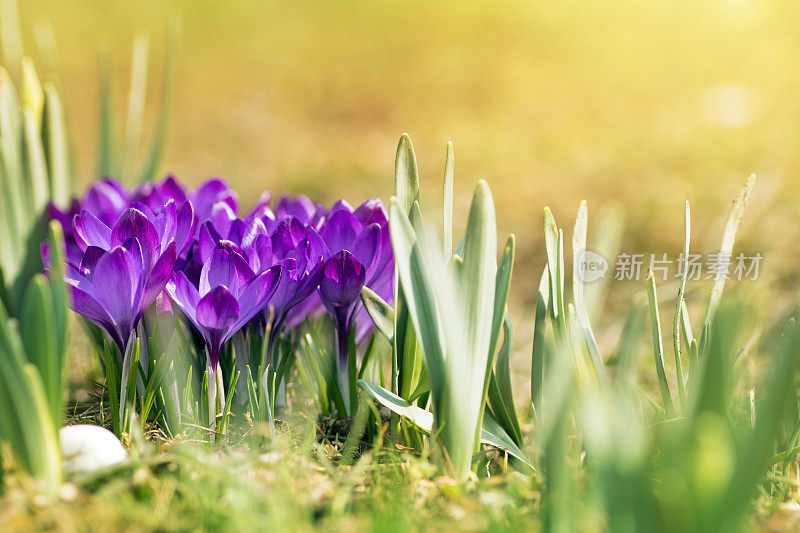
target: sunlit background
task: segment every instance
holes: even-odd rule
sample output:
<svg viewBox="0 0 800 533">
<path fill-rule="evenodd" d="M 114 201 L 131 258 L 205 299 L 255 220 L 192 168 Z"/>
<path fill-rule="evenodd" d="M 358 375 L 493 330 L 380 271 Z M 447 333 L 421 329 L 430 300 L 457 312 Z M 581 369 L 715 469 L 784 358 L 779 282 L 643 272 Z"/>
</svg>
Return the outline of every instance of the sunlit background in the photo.
<svg viewBox="0 0 800 533">
<path fill-rule="evenodd" d="M 529 1 L 375 1 L 156 0 L 26 0 L 19 5 L 24 26 L 48 35 L 40 21 L 50 21 L 60 60 L 58 66 L 77 150 L 81 186 L 96 178 L 98 51 L 103 46 L 113 59 L 117 113 L 124 114 L 132 43 L 138 29 L 150 35 L 149 98 L 152 102 L 144 134 L 150 131 L 159 98 L 169 16 L 179 12 L 183 27 L 167 148 L 161 169 L 195 184 L 212 175 L 224 176 L 239 191 L 245 207 L 263 191 L 305 193 L 328 203 L 344 195 L 353 205 L 373 195 L 388 199 L 392 192 L 394 151 L 401 132 L 412 134 L 423 179 L 423 203 L 438 205 L 446 141 L 455 142 L 457 219 L 465 217 L 471 190 L 478 179 L 487 179 L 495 195 L 500 231 L 517 233 L 519 250 L 513 293 L 518 305 L 530 305 L 542 267 L 541 209 L 550 204 L 560 224 L 570 229 L 580 199 L 589 201 L 590 230 L 598 212 L 615 208 L 625 216 L 624 251 L 678 254 L 683 234 L 683 200 L 693 202 L 694 250 L 713 251 L 718 244 L 729 203 L 750 172 L 759 175 L 756 191 L 741 230 L 740 250 L 765 254 L 760 286 L 781 290 L 792 301 L 795 291 L 787 291 L 798 261 L 800 134 L 800 4 L 782 1 L 719 0 Z M 623 293 L 643 292 L 644 281 L 625 285 Z M 25 43 L 36 43 L 31 30 Z"/>
</svg>

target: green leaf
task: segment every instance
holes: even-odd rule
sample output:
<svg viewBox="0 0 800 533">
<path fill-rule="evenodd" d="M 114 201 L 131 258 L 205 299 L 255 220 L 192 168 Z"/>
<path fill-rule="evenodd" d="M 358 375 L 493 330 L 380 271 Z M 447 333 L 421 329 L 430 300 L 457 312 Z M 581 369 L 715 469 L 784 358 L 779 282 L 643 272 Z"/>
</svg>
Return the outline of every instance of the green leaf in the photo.
<svg viewBox="0 0 800 533">
<path fill-rule="evenodd" d="M 43 275 L 38 274 L 31 280 L 23 302 L 20 323 L 22 339 L 29 360 L 37 368 L 42 380 L 52 421 L 61 419 L 60 409 L 62 390 L 61 358 L 57 351 L 56 327 L 54 317 L 53 302 L 47 282 Z"/>
<path fill-rule="evenodd" d="M 17 5 L 16 0 L 2 0 L 0 3 L 0 49 L 3 53 L 2 64 L 11 70 L 13 75 L 16 77 L 20 74 L 22 68 L 23 48 Z"/>
<path fill-rule="evenodd" d="M 617 369 L 615 375 L 617 385 L 630 386 L 630 378 L 632 374 L 636 363 L 635 358 L 637 351 L 637 343 L 640 339 L 639 335 L 641 326 L 644 321 L 643 313 L 645 312 L 643 306 L 635 304 L 630 307 L 615 353 L 617 364 Z"/>
<path fill-rule="evenodd" d="M 161 102 L 154 134 L 148 154 L 140 172 L 139 181 L 144 182 L 155 178 L 161 158 L 163 154 L 169 117 L 169 112 L 174 90 L 174 76 L 178 45 L 180 40 L 181 28 L 181 18 L 176 15 L 170 19 L 166 58 L 166 63 L 164 69 Z"/>
<path fill-rule="evenodd" d="M 510 389 L 510 378 L 506 380 L 508 369 L 508 349 L 510 349 L 510 325 L 507 312 L 507 302 L 513 265 L 515 245 L 515 240 L 512 234 L 507 241 L 497 270 L 491 332 L 490 349 L 487 360 L 486 381 L 483 395 L 490 401 L 492 410 L 501 420 L 505 428 L 510 430 L 515 439 L 519 438 L 521 443 L 521 431 L 517 431 L 518 425 Z M 504 331 L 504 341 L 499 354 L 495 359 L 496 348 L 501 326 Z"/>
<path fill-rule="evenodd" d="M 498 355 L 496 364 L 491 376 L 488 392 L 489 405 L 495 418 L 517 444 L 522 444 L 522 433 L 515 408 L 510 373 L 510 362 L 511 328 L 510 319 L 507 314 L 503 323 L 504 335 L 504 340 Z"/>
<path fill-rule="evenodd" d="M 507 301 L 509 292 L 515 252 L 515 238 L 513 234 L 508 237 L 497 269 L 495 285 L 494 303 L 493 303 L 491 323 L 489 349 L 486 374 L 487 379 L 494 365 L 496 348 L 499 338 L 500 330 L 503 325 L 503 321 L 507 314 Z"/>
<path fill-rule="evenodd" d="M 665 372 L 664 368 L 662 336 L 658 310 L 658 304 L 655 281 L 652 271 L 650 271 L 647 280 L 648 297 L 653 341 L 656 370 L 663 403 L 663 407 L 669 417 L 672 417 L 674 413 L 674 407 Z"/>
<path fill-rule="evenodd" d="M 107 51 L 101 51 L 99 58 L 99 117 L 100 117 L 98 146 L 98 176 L 103 177 L 116 175 L 114 148 L 115 142 L 113 128 L 113 119 L 111 97 L 111 69 L 109 63 Z"/>
<path fill-rule="evenodd" d="M 440 436 L 458 478 L 462 479 L 468 474 L 478 437 L 485 396 L 492 312 L 494 301 L 496 269 L 496 233 L 493 202 L 487 185 L 482 181 L 476 188 L 465 234 L 464 259 L 455 280 L 450 274 L 443 258 L 439 257 L 438 246 L 432 253 L 410 223 L 396 198 L 390 205 L 390 229 L 400 283 L 409 307 L 409 313 L 422 344 L 437 424 L 442 429 Z"/>
<path fill-rule="evenodd" d="M 412 273 L 412 264 L 417 264 L 411 258 L 420 254 L 413 229 L 407 217 L 406 212 L 397 198 L 390 200 L 389 213 L 389 226 L 395 258 L 395 264 L 398 274 L 398 278 L 406 304 L 409 310 L 409 317 L 412 322 L 422 344 L 432 390 L 441 391 L 445 382 L 444 367 L 444 339 L 439 324 L 438 311 L 435 306 L 432 281 L 426 271 L 427 262 L 423 260 Z"/>
<path fill-rule="evenodd" d="M 586 249 L 588 213 L 586 201 L 582 201 L 579 208 L 574 227 L 572 244 L 573 252 L 573 295 L 578 323 L 582 331 L 596 375 L 601 384 L 608 385 L 608 378 L 605 368 L 591 325 L 584 294 L 584 284 L 580 274 L 582 270 L 580 263 L 581 258 Z"/>
<path fill-rule="evenodd" d="M 25 109 L 23 113 L 24 119 L 25 143 L 25 154 L 26 172 L 28 179 L 28 194 L 31 218 L 36 218 L 43 213 L 50 196 L 49 179 L 47 173 L 47 165 L 42 144 L 42 140 L 38 122 L 31 109 Z"/>
<path fill-rule="evenodd" d="M 410 403 L 396 395 L 377 385 L 366 381 L 362 379 L 358 381 L 358 385 L 369 394 L 377 401 L 395 413 L 406 418 L 424 431 L 430 433 L 432 429 L 433 425 L 434 416 L 431 412 L 416 406 Z"/>
<path fill-rule="evenodd" d="M 46 82 L 44 86 L 44 105 L 42 131 L 43 140 L 47 161 L 48 175 L 50 179 L 50 189 L 53 202 L 61 208 L 67 208 L 71 200 L 72 190 L 72 182 L 69 145 L 66 124 L 62 101 L 54 83 Z"/>
<path fill-rule="evenodd" d="M 549 293 L 549 287 L 550 279 L 548 266 L 545 265 L 543 273 L 540 279 L 534 322 L 533 340 L 531 366 L 531 401 L 534 407 L 534 411 L 541 408 L 542 404 L 542 390 L 544 374 L 545 344 L 545 329 L 547 314 L 547 305 L 550 300 Z"/>
<path fill-rule="evenodd" d="M 120 174 L 120 178 L 129 183 L 132 178 L 133 166 L 140 140 L 144 115 L 145 101 L 147 85 L 147 68 L 149 51 L 149 41 L 147 35 L 143 33 L 138 33 L 134 41 L 126 122 Z"/>
<path fill-rule="evenodd" d="M 411 140 L 407 133 L 401 135 L 397 149 L 395 163 L 395 196 L 398 200 L 405 214 L 409 213 L 414 202 L 419 199 L 419 180 L 416 160 Z"/>
<path fill-rule="evenodd" d="M 505 311 L 505 299 L 501 298 L 499 302 L 495 302 L 497 269 L 496 252 L 497 248 L 495 214 L 493 198 L 486 182 L 480 181 L 474 193 L 465 234 L 464 262 L 458 283 L 463 299 L 461 303 L 464 309 L 464 328 L 460 333 L 465 337 L 464 344 L 471 353 L 466 354 L 466 367 L 472 369 L 468 374 L 467 388 L 475 393 L 482 391 L 479 401 L 475 439 L 477 442 L 477 431 L 484 408 L 486 391 L 491 367 L 489 363 L 493 322 L 493 318 L 501 307 L 497 329 Z M 513 249 L 513 236 L 505 253 L 508 266 L 506 275 L 510 278 Z M 480 388 L 475 390 L 471 379 L 480 379 Z M 507 281 L 500 280 L 503 286 L 507 286 Z"/>
<path fill-rule="evenodd" d="M 23 254 L 23 243 L 28 230 L 29 222 L 25 212 L 28 202 L 23 181 L 24 177 L 22 159 L 22 116 L 14 87 L 5 69 L 0 66 L 0 141 L 0 158 L 2 162 L 0 169 L 2 173 L 3 198 L 5 203 L 2 224 L 6 226 L 10 240 L 5 252 L 4 277 L 6 283 L 13 283 L 22 266 Z"/>
<path fill-rule="evenodd" d="M 147 421 L 151 410 L 156 398 L 156 395 L 162 384 L 166 375 L 171 359 L 167 353 L 162 353 L 154 366 L 150 368 L 149 375 L 145 375 L 143 371 L 141 374 L 145 384 L 145 390 L 141 400 L 142 408 L 141 406 L 140 417 L 143 423 Z"/>
<path fill-rule="evenodd" d="M 13 452 L 23 469 L 42 482 L 49 492 L 56 491 L 61 479 L 60 458 L 55 426 L 49 410 L 43 387 L 36 368 L 28 363 L 16 320 L 8 318 L 6 310 L 0 304 L 0 388 L 0 436 L 10 444 Z"/>
<path fill-rule="evenodd" d="M 676 375 L 678 396 L 682 412 L 686 411 L 687 401 L 683 375 L 681 357 L 680 330 L 680 323 L 685 306 L 684 297 L 686 284 L 688 277 L 688 263 L 690 244 L 691 227 L 690 208 L 688 200 L 685 204 L 684 230 L 684 241 L 683 250 L 684 266 L 680 281 L 676 302 L 676 306 L 673 321 L 673 348 L 676 366 Z M 688 325 L 688 318 L 686 322 Z"/>
<path fill-rule="evenodd" d="M 549 290 L 550 300 L 547 305 L 555 325 L 554 329 L 560 337 L 564 337 L 566 333 L 565 303 L 563 281 L 564 270 L 563 259 L 563 235 L 556 223 L 549 207 L 544 208 L 543 222 L 549 279 Z"/>
<path fill-rule="evenodd" d="M 360 379 L 357 384 L 383 406 L 410 421 L 421 430 L 427 433 L 431 433 L 433 427 L 434 417 L 433 413 L 412 404 L 378 385 Z M 480 442 L 505 450 L 512 456 L 518 459 L 531 468 L 534 468 L 522 452 L 505 432 L 490 415 L 484 415 L 483 426 L 480 433 Z"/>
<path fill-rule="evenodd" d="M 395 316 L 393 308 L 387 303 L 375 292 L 365 286 L 361 291 L 361 299 L 367 312 L 377 328 L 391 343 L 393 339 Z"/>
<path fill-rule="evenodd" d="M 415 370 L 421 363 L 417 347 L 417 341 L 409 317 L 409 312 L 403 292 L 400 288 L 400 278 L 397 267 L 395 266 L 394 298 L 396 319 L 394 324 L 392 350 L 392 369 L 391 376 L 392 390 L 403 391 L 407 393 L 412 390 Z M 415 201 L 419 200 L 419 180 L 417 166 L 412 144 L 410 138 L 407 134 L 402 134 L 398 144 L 395 161 L 395 196 L 400 203 L 403 216 L 408 215 Z"/>
<path fill-rule="evenodd" d="M 453 144 L 450 140 L 447 145 L 443 185 L 443 243 L 444 257 L 451 257 L 453 250 L 453 211 L 454 177 L 454 155 Z"/>
<path fill-rule="evenodd" d="M 44 99 L 42 87 L 31 58 L 26 56 L 22 61 L 22 79 L 21 102 L 24 109 L 31 110 L 36 121 L 37 128 L 39 127 L 42 115 L 42 111 Z"/>
<path fill-rule="evenodd" d="M 117 348 L 113 348 L 104 340 L 101 353 L 105 378 L 106 388 L 108 392 L 110 412 L 112 423 L 112 428 L 114 432 L 118 437 L 122 438 L 121 404 L 120 397 L 121 370 L 119 360 L 115 352 Z"/>
<path fill-rule="evenodd" d="M 736 234 L 753 187 L 756 177 L 754 173 L 747 180 L 737 196 L 734 200 L 728 217 L 720 248 L 720 254 L 732 254 Z M 704 322 L 704 327 L 707 331 L 713 319 L 720 302 L 725 282 L 725 276 L 720 276 L 714 282 Z M 700 346 L 705 345 L 701 336 Z"/>
<path fill-rule="evenodd" d="M 532 471 L 534 467 L 514 441 L 498 423 L 494 420 L 490 414 L 486 413 L 484 417 L 481 432 L 481 443 L 490 445 L 504 450 L 527 466 Z"/>
<path fill-rule="evenodd" d="M 37 430 L 36 440 L 28 443 L 32 461 L 36 465 L 33 474 L 40 481 L 44 483 L 51 495 L 60 487 L 62 478 L 60 447 L 58 441 L 57 430 L 53 421 L 48 412 L 47 400 L 38 373 L 33 365 L 27 364 L 25 368 L 25 377 L 30 392 L 27 399 L 31 404 L 35 414 L 35 419 L 26 420 L 24 424 L 30 424 L 35 426 Z"/>
</svg>

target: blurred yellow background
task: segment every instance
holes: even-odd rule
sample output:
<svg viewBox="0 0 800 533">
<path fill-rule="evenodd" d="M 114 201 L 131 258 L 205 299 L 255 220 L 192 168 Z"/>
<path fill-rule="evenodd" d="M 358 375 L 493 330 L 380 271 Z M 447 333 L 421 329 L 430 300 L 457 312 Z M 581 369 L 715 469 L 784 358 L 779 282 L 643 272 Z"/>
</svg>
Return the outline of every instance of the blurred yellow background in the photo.
<svg viewBox="0 0 800 533">
<path fill-rule="evenodd" d="M 239 190 L 244 206 L 254 202 L 261 190 L 304 192 L 328 203 L 343 195 L 355 204 L 370 196 L 391 196 L 394 152 L 400 132 L 409 131 L 416 147 L 427 205 L 438 205 L 446 140 L 455 142 L 457 218 L 465 216 L 472 187 L 481 177 L 489 182 L 496 199 L 500 231 L 517 233 L 520 255 L 514 280 L 528 303 L 542 270 L 541 208 L 551 204 L 560 224 L 570 229 L 580 199 L 589 200 L 591 234 L 593 214 L 614 204 L 626 215 L 625 250 L 677 254 L 682 237 L 684 199 L 693 203 L 695 249 L 713 251 L 718 244 L 728 204 L 750 172 L 760 177 L 742 229 L 741 250 L 765 254 L 764 271 L 773 286 L 793 281 L 798 258 L 800 115 L 800 2 L 743 0 L 678 0 L 404 1 L 137 0 L 25 0 L 19 4 L 24 27 L 49 19 L 59 48 L 60 72 L 77 151 L 81 186 L 95 178 L 97 115 L 97 49 L 104 42 L 114 59 L 118 116 L 122 116 L 133 37 L 139 28 L 150 35 L 151 62 L 149 95 L 157 105 L 169 13 L 181 12 L 183 29 L 164 169 L 194 184 L 211 175 L 221 175 Z"/>
</svg>

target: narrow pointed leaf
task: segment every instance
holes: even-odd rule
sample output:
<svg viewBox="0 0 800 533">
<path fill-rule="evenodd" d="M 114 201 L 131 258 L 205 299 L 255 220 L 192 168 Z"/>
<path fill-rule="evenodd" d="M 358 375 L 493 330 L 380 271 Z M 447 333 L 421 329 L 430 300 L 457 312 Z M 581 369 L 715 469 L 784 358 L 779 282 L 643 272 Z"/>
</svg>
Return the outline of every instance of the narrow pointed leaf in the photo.
<svg viewBox="0 0 800 533">
<path fill-rule="evenodd" d="M 395 316 L 394 309 L 377 294 L 367 287 L 363 287 L 361 291 L 361 299 L 367 312 L 377 328 L 391 343 L 393 340 Z"/>
</svg>

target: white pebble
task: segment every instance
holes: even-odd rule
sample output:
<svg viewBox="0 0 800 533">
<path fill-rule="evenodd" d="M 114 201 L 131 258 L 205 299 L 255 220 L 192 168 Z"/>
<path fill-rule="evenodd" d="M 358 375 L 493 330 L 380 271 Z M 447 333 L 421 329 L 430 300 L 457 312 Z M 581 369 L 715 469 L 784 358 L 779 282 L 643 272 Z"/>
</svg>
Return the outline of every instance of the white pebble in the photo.
<svg viewBox="0 0 800 533">
<path fill-rule="evenodd" d="M 64 468 L 65 472 L 92 472 L 125 460 L 127 455 L 125 450 L 118 438 L 111 432 L 103 427 L 85 424 L 66 426 L 60 429 L 59 436 Z"/>
</svg>

